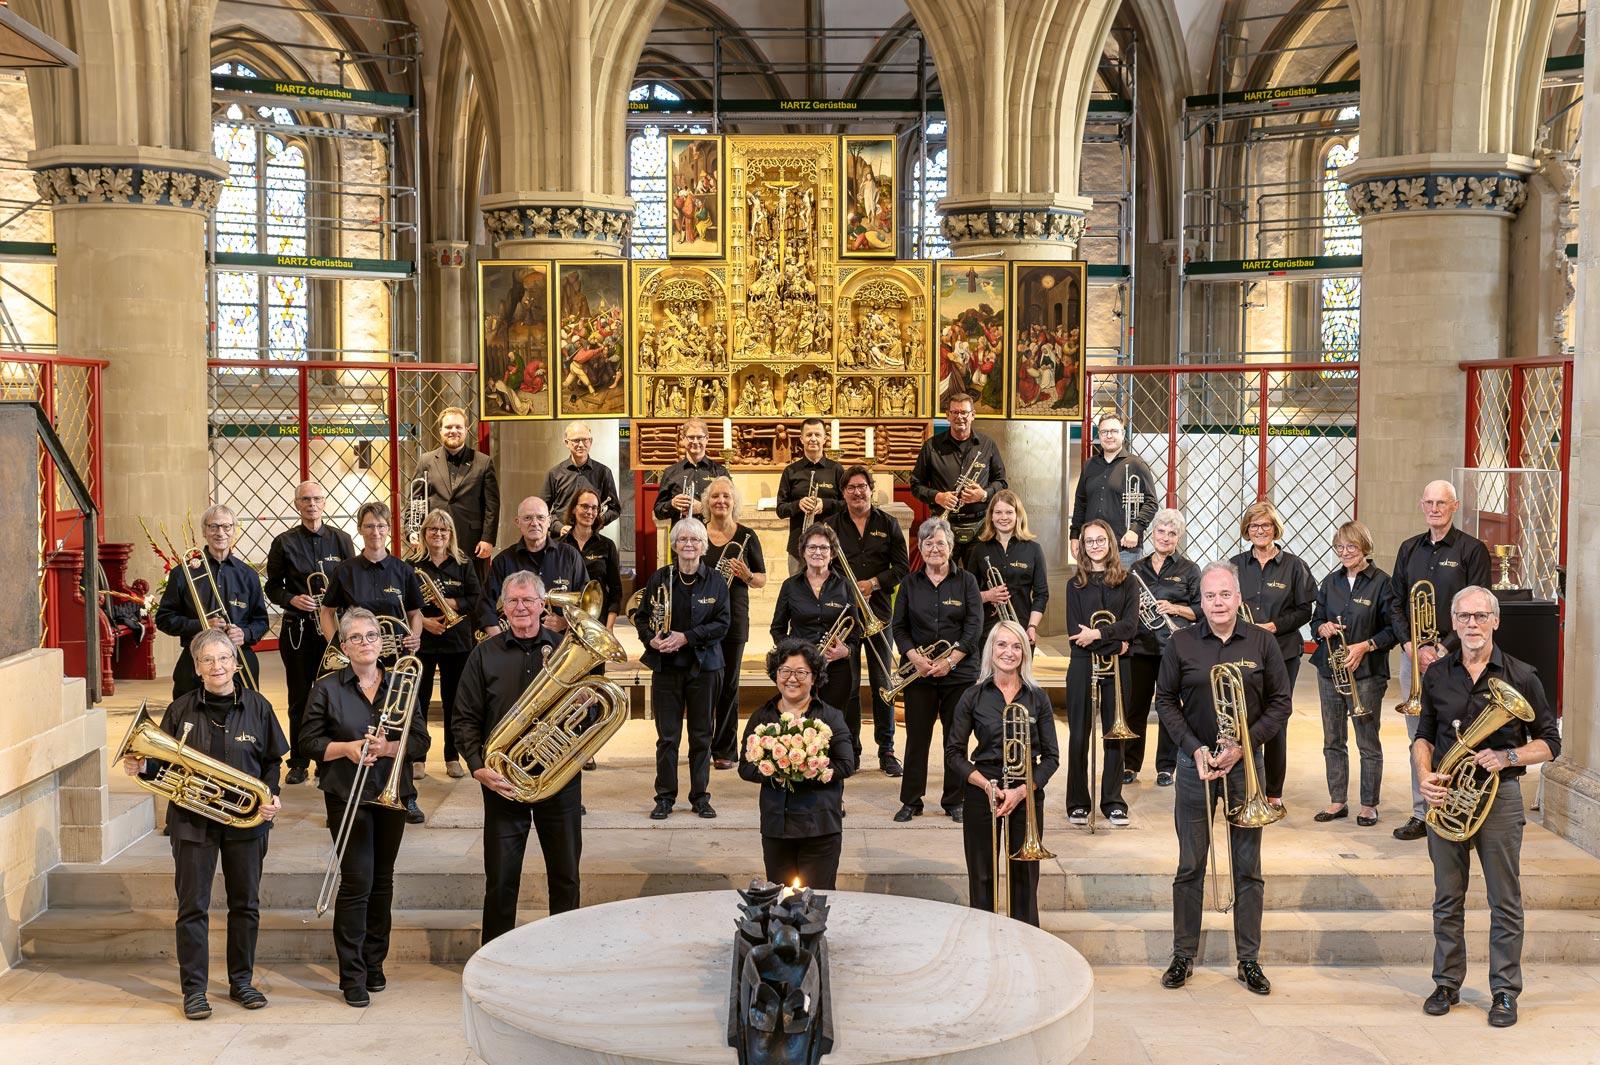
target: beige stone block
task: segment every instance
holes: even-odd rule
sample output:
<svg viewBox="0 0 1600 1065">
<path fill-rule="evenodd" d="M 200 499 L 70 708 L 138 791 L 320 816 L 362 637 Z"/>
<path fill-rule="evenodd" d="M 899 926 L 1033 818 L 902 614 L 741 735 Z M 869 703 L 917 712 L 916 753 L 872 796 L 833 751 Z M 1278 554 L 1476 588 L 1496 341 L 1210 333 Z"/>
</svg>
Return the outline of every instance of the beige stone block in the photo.
<svg viewBox="0 0 1600 1065">
<path fill-rule="evenodd" d="M 0 663 L 0 705 L 7 707 L 7 712 L 0 715 L 0 749 L 11 747 L 25 739 L 61 723 L 63 702 L 53 694 L 61 685 L 62 655 L 57 649 L 35 649 L 11 657 Z"/>
<path fill-rule="evenodd" d="M 60 843 L 60 860 L 64 862 L 75 862 L 98 863 L 101 859 L 104 834 L 103 826 L 62 826 L 59 837 Z"/>
<path fill-rule="evenodd" d="M 87 698 L 87 687 L 83 678 L 65 677 L 61 679 L 61 713 L 63 722 L 83 716 L 88 709 Z"/>
<path fill-rule="evenodd" d="M 98 752 L 91 752 L 63 767 L 58 778 L 62 787 L 92 788 L 105 786 L 109 780 L 109 772 L 106 758 L 100 756 Z"/>
<path fill-rule="evenodd" d="M 79 826 L 99 825 L 105 822 L 109 814 L 109 793 L 107 788 L 61 788 L 58 792 L 60 821 L 62 825 Z"/>
</svg>

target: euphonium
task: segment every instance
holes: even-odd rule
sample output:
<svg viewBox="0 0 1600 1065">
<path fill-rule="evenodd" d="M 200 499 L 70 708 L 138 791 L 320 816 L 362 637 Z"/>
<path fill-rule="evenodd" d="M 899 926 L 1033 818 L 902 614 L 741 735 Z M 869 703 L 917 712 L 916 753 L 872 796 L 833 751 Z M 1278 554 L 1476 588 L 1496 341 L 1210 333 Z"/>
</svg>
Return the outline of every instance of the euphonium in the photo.
<svg viewBox="0 0 1600 1065">
<path fill-rule="evenodd" d="M 1224 777 L 1224 801 L 1226 817 L 1230 824 L 1242 828 L 1263 828 L 1285 817 L 1285 809 L 1268 804 L 1259 786 L 1248 727 L 1246 691 L 1241 668 L 1238 663 L 1219 663 L 1211 668 L 1210 677 L 1213 704 L 1218 726 L 1218 747 L 1237 746 L 1241 748 L 1245 782 L 1245 796 L 1237 807 L 1227 808 L 1227 789 Z"/>
<path fill-rule="evenodd" d="M 1482 712 L 1462 731 L 1456 721 L 1457 739 L 1439 763 L 1435 772 L 1448 778 L 1449 795 L 1441 806 L 1429 806 L 1425 815 L 1426 823 L 1441 837 L 1458 843 L 1467 841 L 1477 832 L 1488 815 L 1498 792 L 1499 773 L 1482 770 L 1473 759 L 1477 746 L 1513 719 L 1531 722 L 1536 714 L 1527 699 L 1516 689 L 1500 679 L 1488 678 L 1489 700 Z"/>
<path fill-rule="evenodd" d="M 885 703 L 892 705 L 907 686 L 919 677 L 916 667 L 909 657 L 905 657 L 891 675 L 889 685 L 878 690 Z M 949 640 L 940 639 L 917 649 L 920 654 L 936 662 L 947 659 L 957 648 Z"/>
<path fill-rule="evenodd" d="M 1354 676 L 1348 665 L 1349 651 L 1341 626 L 1328 639 L 1328 660 L 1334 686 L 1337 692 L 1349 702 L 1349 718 L 1367 717 L 1370 711 L 1361 704 Z M 1336 622 L 1342 626 L 1342 617 Z"/>
<path fill-rule="evenodd" d="M 995 912 L 1010 917 L 1010 888 L 1009 861 L 1033 862 L 1052 859 L 1056 856 L 1043 846 L 1037 831 L 1033 778 L 1033 755 L 1031 747 L 1031 716 L 1027 706 L 1009 702 L 1003 709 L 1002 767 L 1001 776 L 996 783 L 997 789 L 1003 790 L 1022 784 L 1024 789 L 1025 834 L 1016 852 L 1009 852 L 1009 818 L 998 818 L 993 835 L 993 870 L 992 881 Z M 1002 862 L 1003 853 L 1010 860 Z"/>
<path fill-rule="evenodd" d="M 985 558 L 986 569 L 985 580 L 988 591 L 1005 586 L 1003 576 L 991 559 Z M 1008 601 L 997 601 L 991 605 L 995 608 L 997 615 L 997 621 L 1008 621 L 1015 624 L 1020 624 L 1014 606 Z"/>
<path fill-rule="evenodd" d="M 175 738 L 160 729 L 149 712 L 146 703 L 142 703 L 112 760 L 115 764 L 132 755 L 165 763 L 153 779 L 135 778 L 139 786 L 169 800 L 179 807 L 230 827 L 244 829 L 258 826 L 264 819 L 260 810 L 272 800 L 271 792 L 263 782 L 186 745 L 192 723 L 185 723 L 182 736 Z"/>
<path fill-rule="evenodd" d="M 484 764 L 510 782 L 516 802 L 535 803 L 560 791 L 621 727 L 628 715 L 628 699 L 617 685 L 588 674 L 601 661 L 621 662 L 625 657 L 623 648 L 603 624 L 604 594 L 598 582 L 590 581 L 581 593 L 548 593 L 546 602 L 561 609 L 570 627 L 566 637 L 489 736 L 484 747 Z"/>
<path fill-rule="evenodd" d="M 1423 579 L 1413 584 L 1409 593 L 1410 634 L 1412 647 L 1411 659 L 1412 663 L 1409 697 L 1395 708 L 1400 715 L 1417 716 L 1421 711 L 1422 671 L 1419 667 L 1420 651 L 1424 645 L 1438 646 L 1439 642 L 1436 611 L 1437 607 L 1435 587 L 1431 581 Z"/>
<path fill-rule="evenodd" d="M 843 611 L 819 643 L 818 651 L 826 657 L 827 653 L 835 646 L 844 644 L 854 632 L 856 625 L 854 616 L 847 611 Z"/>
<path fill-rule="evenodd" d="M 1125 716 L 1122 688 L 1120 678 L 1120 654 L 1113 653 L 1108 655 L 1091 655 L 1092 674 L 1091 689 L 1092 714 L 1095 721 L 1100 721 L 1102 703 L 1101 682 L 1108 678 L 1112 680 L 1114 692 L 1114 715 L 1111 728 L 1103 734 L 1103 739 L 1109 741 L 1123 741 L 1137 738 L 1137 734 L 1128 726 Z M 1114 624 L 1117 620 L 1113 612 L 1102 610 L 1092 613 L 1089 619 L 1090 628 L 1100 628 Z"/>
<path fill-rule="evenodd" d="M 441 620 L 447 629 L 453 627 L 463 620 L 463 616 L 452 607 L 450 597 L 446 596 L 437 582 L 425 571 L 418 567 L 414 570 L 419 580 L 423 599 L 441 612 Z"/>
</svg>

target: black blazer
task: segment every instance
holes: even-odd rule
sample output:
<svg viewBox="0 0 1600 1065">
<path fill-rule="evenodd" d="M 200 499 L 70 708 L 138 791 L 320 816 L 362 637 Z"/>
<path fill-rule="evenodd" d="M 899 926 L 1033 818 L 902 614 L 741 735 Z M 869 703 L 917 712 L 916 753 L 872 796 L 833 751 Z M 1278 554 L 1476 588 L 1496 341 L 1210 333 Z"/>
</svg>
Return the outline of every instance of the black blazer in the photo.
<svg viewBox="0 0 1600 1065">
<path fill-rule="evenodd" d="M 729 628 L 730 606 L 728 583 L 713 569 L 702 564 L 697 572 L 698 580 L 691 596 L 691 609 L 687 619 L 682 616 L 678 602 L 674 601 L 672 630 L 684 633 L 688 641 L 684 650 L 694 655 L 696 672 L 708 672 L 725 668 L 721 644 Z M 649 579 L 633 617 L 635 626 L 645 646 L 641 661 L 654 672 L 670 667 L 659 651 L 649 645 L 649 640 L 656 634 L 649 631 L 651 604 L 658 588 L 675 577 L 676 565 L 660 567 Z"/>
<path fill-rule="evenodd" d="M 776 838 L 805 838 L 835 834 L 842 831 L 842 806 L 843 780 L 857 769 L 857 758 L 848 725 L 840 712 L 813 695 L 805 716 L 818 718 L 832 730 L 828 754 L 834 774 L 830 783 L 806 782 L 795 783 L 793 792 L 763 776 L 745 756 L 750 737 L 757 726 L 775 724 L 779 722 L 778 697 L 774 696 L 751 714 L 741 740 L 738 772 L 742 779 L 762 785 L 759 800 L 761 835 Z"/>
<path fill-rule="evenodd" d="M 319 789 L 348 803 L 357 767 L 348 758 L 326 759 L 326 750 L 331 743 L 361 739 L 375 722 L 392 675 L 384 669 L 376 705 L 367 700 L 352 669 L 345 667 L 318 680 L 311 689 L 300 732 L 298 755 L 319 762 L 317 778 Z M 406 762 L 424 760 L 431 743 L 424 711 L 420 707 L 413 714 L 403 749 Z M 394 759 L 381 757 L 369 768 L 360 801 L 369 802 L 377 796 L 387 781 Z M 415 798 L 416 790 L 408 768 L 402 771 L 398 794 L 401 799 Z"/>
<path fill-rule="evenodd" d="M 457 468 L 453 485 L 449 457 L 444 447 L 425 453 L 419 461 L 413 477 L 422 476 L 428 481 L 428 509 L 441 508 L 450 511 L 456 527 L 457 541 L 469 555 L 479 542 L 495 543 L 498 532 L 500 497 L 496 472 L 489 456 L 467 445 L 463 449 L 469 453 L 462 468 Z"/>
</svg>

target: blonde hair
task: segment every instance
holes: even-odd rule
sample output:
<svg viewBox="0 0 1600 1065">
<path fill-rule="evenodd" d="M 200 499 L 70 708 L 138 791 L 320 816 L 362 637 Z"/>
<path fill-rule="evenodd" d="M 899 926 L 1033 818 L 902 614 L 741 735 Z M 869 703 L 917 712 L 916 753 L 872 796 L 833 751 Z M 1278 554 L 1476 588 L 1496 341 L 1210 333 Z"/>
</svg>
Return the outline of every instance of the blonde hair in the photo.
<svg viewBox="0 0 1600 1065">
<path fill-rule="evenodd" d="M 726 486 L 732 498 L 732 504 L 728 519 L 736 524 L 740 516 L 742 504 L 739 492 L 731 477 L 725 476 L 718 476 L 709 481 L 701 492 L 699 502 L 707 521 L 711 518 L 707 500 L 711 492 L 720 486 Z"/>
<path fill-rule="evenodd" d="M 993 509 L 996 503 L 1003 502 L 1011 506 L 1016 514 L 1016 523 L 1013 535 L 1017 540 L 1030 541 L 1037 538 L 1029 529 L 1026 510 L 1019 496 L 1013 490 L 1006 488 L 998 491 L 992 496 L 986 509 L 983 527 L 977 539 L 985 541 L 994 539 L 996 534 L 992 520 Z"/>
<path fill-rule="evenodd" d="M 1364 558 L 1371 556 L 1374 546 L 1370 529 L 1362 522 L 1358 520 L 1351 520 L 1341 525 L 1336 532 L 1333 539 L 1335 543 L 1344 542 L 1356 546 Z"/>
<path fill-rule="evenodd" d="M 431 525 L 438 525 L 442 523 L 448 534 L 446 550 L 448 557 L 459 563 L 464 563 L 466 559 L 458 543 L 454 520 L 449 511 L 443 508 L 435 508 L 428 512 L 418 531 L 418 543 L 406 553 L 406 561 L 416 562 L 429 557 L 430 553 L 426 540 L 426 532 Z"/>
<path fill-rule="evenodd" d="M 997 634 L 1003 631 L 1009 632 L 1020 641 L 1023 651 L 1023 655 L 1018 672 L 1025 688 L 1032 690 L 1038 689 L 1032 670 L 1032 649 L 1026 632 L 1019 622 L 1003 620 L 996 623 L 986 639 L 981 653 L 980 670 L 977 683 L 981 685 L 991 679 L 995 672 L 993 664 L 994 645 Z"/>
<path fill-rule="evenodd" d="M 1246 508 L 1239 522 L 1239 536 L 1247 541 L 1249 537 L 1248 529 L 1249 525 L 1262 518 L 1270 519 L 1274 527 L 1273 539 L 1277 540 L 1282 538 L 1284 527 L 1282 519 L 1276 507 L 1270 501 L 1260 500 Z"/>
</svg>

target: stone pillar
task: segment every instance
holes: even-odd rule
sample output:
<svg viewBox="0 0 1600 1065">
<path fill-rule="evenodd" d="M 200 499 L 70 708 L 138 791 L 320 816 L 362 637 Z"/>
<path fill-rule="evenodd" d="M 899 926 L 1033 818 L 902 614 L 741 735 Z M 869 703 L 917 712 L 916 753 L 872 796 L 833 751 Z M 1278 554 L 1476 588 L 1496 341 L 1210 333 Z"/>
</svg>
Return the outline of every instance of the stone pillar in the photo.
<svg viewBox="0 0 1600 1065">
<path fill-rule="evenodd" d="M 424 245 L 425 335 L 422 360 L 450 363 L 470 363 L 476 360 L 475 331 L 469 317 L 474 303 L 471 287 L 473 281 L 470 266 L 470 245 L 461 241 L 435 241 Z"/>
<path fill-rule="evenodd" d="M 1600 698 L 1600 555 L 1585 538 L 1600 523 L 1600 362 L 1593 353 L 1600 350 L 1600 167 L 1582 168 L 1578 174 L 1581 223 L 1577 269 L 1579 357 L 1574 360 L 1571 467 L 1568 474 L 1568 569 L 1567 582 L 1563 748 L 1559 761 L 1544 768 L 1544 825 L 1590 852 L 1600 855 L 1600 728 L 1595 727 Z M 1585 62 L 1583 149 L 1600 152 L 1600 49 L 1590 49 Z M 1588 20 L 1600 19 L 1600 0 L 1588 0 Z"/>
</svg>

